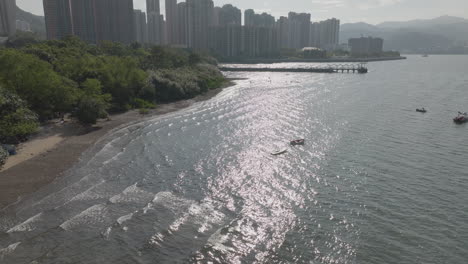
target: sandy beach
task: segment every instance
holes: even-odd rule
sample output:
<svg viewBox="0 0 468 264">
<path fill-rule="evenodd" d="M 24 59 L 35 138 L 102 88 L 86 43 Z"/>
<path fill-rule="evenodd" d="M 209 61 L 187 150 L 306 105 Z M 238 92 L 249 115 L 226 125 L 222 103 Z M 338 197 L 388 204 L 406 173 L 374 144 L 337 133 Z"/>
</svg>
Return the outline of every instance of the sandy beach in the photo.
<svg viewBox="0 0 468 264">
<path fill-rule="evenodd" d="M 70 121 L 63 123 L 50 123 L 41 128 L 41 131 L 30 140 L 20 145 L 18 154 L 9 158 L 5 166 L 0 172 L 0 210 L 5 207 L 19 200 L 26 195 L 33 193 L 56 179 L 62 175 L 78 161 L 82 153 L 95 144 L 100 138 L 104 136 L 113 129 L 125 124 L 176 111 L 188 107 L 197 102 L 207 100 L 213 97 L 226 87 L 232 85 L 231 83 L 225 87 L 213 90 L 207 93 L 188 100 L 184 100 L 172 103 L 158 105 L 156 109 L 152 110 L 146 115 L 142 115 L 136 110 L 130 111 L 122 114 L 112 115 L 109 120 L 101 120 L 95 125 L 91 127 L 84 127 L 74 121 Z"/>
</svg>

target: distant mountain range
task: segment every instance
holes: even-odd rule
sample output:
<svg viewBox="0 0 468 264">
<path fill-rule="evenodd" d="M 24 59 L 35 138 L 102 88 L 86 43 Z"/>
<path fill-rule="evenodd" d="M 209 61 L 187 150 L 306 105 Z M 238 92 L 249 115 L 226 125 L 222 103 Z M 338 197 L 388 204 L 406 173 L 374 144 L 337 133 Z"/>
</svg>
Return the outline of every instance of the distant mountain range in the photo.
<svg viewBox="0 0 468 264">
<path fill-rule="evenodd" d="M 384 48 L 387 50 L 397 50 L 404 53 L 468 53 L 468 20 L 463 18 L 448 16 L 443 16 L 434 19 L 424 20 L 414 20 L 403 22 L 386 22 L 376 25 L 372 25 L 365 23 L 353 23 L 341 25 L 340 36 L 340 40 L 343 44 L 350 38 L 364 36 L 380 37 L 384 39 Z"/>
</svg>

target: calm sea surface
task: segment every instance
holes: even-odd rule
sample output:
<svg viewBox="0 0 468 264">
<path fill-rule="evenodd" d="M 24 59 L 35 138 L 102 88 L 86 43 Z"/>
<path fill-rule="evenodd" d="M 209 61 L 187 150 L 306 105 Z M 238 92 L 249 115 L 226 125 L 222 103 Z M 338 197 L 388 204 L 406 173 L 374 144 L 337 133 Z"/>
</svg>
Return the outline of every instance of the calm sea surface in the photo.
<svg viewBox="0 0 468 264">
<path fill-rule="evenodd" d="M 468 262 L 468 125 L 456 125 L 451 121 L 458 111 L 468 111 L 468 56 L 410 56 L 408 60 L 369 63 L 369 74 L 251 73 L 226 73 L 230 77 L 243 79 L 214 98 L 178 112 L 117 130 L 97 144 L 68 175 L 35 194 L 0 212 L 0 263 L 264 263 L 365 264 L 388 263 L 429 264 L 433 263 L 462 264 Z M 290 147 L 288 141 L 305 137 L 306 146 Z M 417 107 L 426 107 L 429 111 L 426 115 L 415 112 Z M 273 157 L 270 153 L 285 149 L 289 152 Z M 285 67 L 308 65 L 280 64 Z"/>
</svg>

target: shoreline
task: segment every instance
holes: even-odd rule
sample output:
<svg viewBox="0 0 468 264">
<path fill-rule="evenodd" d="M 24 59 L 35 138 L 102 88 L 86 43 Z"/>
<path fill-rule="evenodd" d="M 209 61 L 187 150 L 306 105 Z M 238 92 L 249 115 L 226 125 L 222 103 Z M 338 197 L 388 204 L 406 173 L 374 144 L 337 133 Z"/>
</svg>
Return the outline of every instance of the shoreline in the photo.
<svg viewBox="0 0 468 264">
<path fill-rule="evenodd" d="M 404 60 L 408 58 L 404 56 L 397 57 L 386 57 L 364 58 L 340 58 L 318 59 L 245 59 L 220 61 L 220 64 L 262 64 L 285 63 L 354 63 L 372 62 L 385 61 Z"/>
<path fill-rule="evenodd" d="M 193 98 L 170 103 L 161 104 L 144 116 L 139 114 L 138 110 L 133 110 L 123 113 L 110 116 L 110 120 L 101 120 L 95 125 L 91 127 L 83 127 L 75 121 L 67 122 L 63 124 L 53 123 L 42 127 L 40 133 L 21 145 L 18 154 L 9 158 L 4 169 L 0 170 L 0 211 L 13 203 L 18 202 L 22 197 L 33 193 L 44 187 L 63 175 L 77 163 L 83 153 L 93 146 L 110 132 L 116 128 L 158 116 L 178 111 L 188 107 L 198 102 L 206 101 L 214 97 L 224 89 L 235 85 L 232 79 L 227 79 L 226 83 L 219 88 L 211 90 L 206 93 Z"/>
</svg>

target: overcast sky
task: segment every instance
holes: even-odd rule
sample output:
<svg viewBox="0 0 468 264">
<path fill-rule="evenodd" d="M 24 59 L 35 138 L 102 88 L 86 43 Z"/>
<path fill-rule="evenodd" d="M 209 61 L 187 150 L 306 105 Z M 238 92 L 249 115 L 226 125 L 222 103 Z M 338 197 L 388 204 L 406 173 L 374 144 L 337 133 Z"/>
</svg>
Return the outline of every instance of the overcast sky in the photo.
<svg viewBox="0 0 468 264">
<path fill-rule="evenodd" d="M 313 21 L 335 17 L 341 19 L 342 23 L 355 22 L 364 22 L 375 24 L 385 21 L 400 21 L 404 20 L 433 18 L 444 15 L 458 16 L 468 18 L 468 0 L 214 0 L 215 6 L 221 6 L 228 3 L 232 4 L 243 10 L 250 8 L 254 9 L 258 12 L 266 12 L 270 13 L 276 17 L 285 16 L 290 11 L 311 13 Z M 16 0 L 18 6 L 25 10 L 43 16 L 42 0 Z M 135 9 L 146 10 L 146 0 L 134 0 Z M 164 11 L 164 0 L 161 0 L 161 7 Z"/>
</svg>

